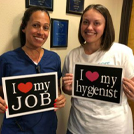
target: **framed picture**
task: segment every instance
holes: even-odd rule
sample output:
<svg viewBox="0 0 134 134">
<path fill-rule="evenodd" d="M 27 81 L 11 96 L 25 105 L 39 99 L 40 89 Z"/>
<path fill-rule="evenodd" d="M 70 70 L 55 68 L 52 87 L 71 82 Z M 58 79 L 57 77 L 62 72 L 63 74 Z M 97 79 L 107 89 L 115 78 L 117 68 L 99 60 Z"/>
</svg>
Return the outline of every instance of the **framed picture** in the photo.
<svg viewBox="0 0 134 134">
<path fill-rule="evenodd" d="M 26 5 L 26 9 L 27 8 L 34 6 L 41 6 L 45 8 L 49 11 L 53 11 L 53 0 L 25 0 Z"/>
<path fill-rule="evenodd" d="M 52 17 L 51 22 L 51 33 L 50 46 L 51 48 L 56 47 L 67 47 L 68 39 L 68 25 L 69 21 L 68 20 L 58 19 L 53 19 Z"/>
<path fill-rule="evenodd" d="M 84 9 L 84 0 L 67 0 L 66 13 L 76 14 L 81 15 Z"/>
</svg>

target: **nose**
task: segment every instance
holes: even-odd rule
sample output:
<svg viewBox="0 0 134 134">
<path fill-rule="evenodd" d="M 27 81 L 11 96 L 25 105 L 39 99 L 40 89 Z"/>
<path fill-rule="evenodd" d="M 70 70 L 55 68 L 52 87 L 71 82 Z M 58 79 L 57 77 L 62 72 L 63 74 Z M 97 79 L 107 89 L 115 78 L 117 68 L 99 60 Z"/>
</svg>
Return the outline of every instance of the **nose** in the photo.
<svg viewBox="0 0 134 134">
<path fill-rule="evenodd" d="M 93 25 L 90 23 L 87 27 L 87 29 L 93 29 Z"/>
<path fill-rule="evenodd" d="M 43 27 L 39 27 L 41 28 L 38 28 L 38 34 L 44 34 L 44 30 Z"/>
</svg>

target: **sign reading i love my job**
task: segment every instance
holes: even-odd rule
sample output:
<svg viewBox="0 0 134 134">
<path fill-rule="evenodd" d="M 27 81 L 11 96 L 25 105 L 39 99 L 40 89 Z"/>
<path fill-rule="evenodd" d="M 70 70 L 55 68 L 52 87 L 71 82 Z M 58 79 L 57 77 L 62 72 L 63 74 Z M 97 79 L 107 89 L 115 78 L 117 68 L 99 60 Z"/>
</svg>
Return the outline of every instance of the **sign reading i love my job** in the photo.
<svg viewBox="0 0 134 134">
<path fill-rule="evenodd" d="M 47 73 L 31 75 L 27 75 L 8 77 L 3 77 L 2 80 L 4 95 L 5 100 L 8 106 L 8 108 L 6 112 L 6 118 L 14 117 L 24 115 L 40 112 L 52 110 L 54 109 L 54 101 L 58 96 L 58 90 L 57 73 L 55 72 L 51 73 Z"/>
<path fill-rule="evenodd" d="M 73 97 L 81 98 L 86 99 L 98 100 L 106 102 L 119 103 L 120 103 L 121 99 L 121 95 L 122 79 L 122 68 L 120 67 L 111 66 L 105 65 L 107 66 L 97 65 L 89 65 L 76 63 L 74 69 L 74 80 L 72 94 Z"/>
</svg>

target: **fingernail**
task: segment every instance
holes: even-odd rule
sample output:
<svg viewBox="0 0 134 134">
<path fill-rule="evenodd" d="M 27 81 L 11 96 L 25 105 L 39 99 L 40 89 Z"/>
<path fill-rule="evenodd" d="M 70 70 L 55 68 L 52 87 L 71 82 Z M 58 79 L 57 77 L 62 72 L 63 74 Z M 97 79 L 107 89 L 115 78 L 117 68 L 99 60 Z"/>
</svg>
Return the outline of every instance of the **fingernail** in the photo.
<svg viewBox="0 0 134 134">
<path fill-rule="evenodd" d="M 56 98 L 55 101 L 56 102 L 57 102 Z"/>
<path fill-rule="evenodd" d="M 54 105 L 55 109 L 57 107 L 55 102 Z"/>
<path fill-rule="evenodd" d="M 8 108 L 6 105 L 6 110 Z"/>
</svg>

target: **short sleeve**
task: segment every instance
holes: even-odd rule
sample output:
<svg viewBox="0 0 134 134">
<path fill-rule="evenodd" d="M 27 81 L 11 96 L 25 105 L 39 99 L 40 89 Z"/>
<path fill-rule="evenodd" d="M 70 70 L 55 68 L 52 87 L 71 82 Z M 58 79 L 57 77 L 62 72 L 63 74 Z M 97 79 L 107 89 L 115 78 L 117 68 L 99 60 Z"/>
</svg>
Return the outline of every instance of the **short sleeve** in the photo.
<svg viewBox="0 0 134 134">
<path fill-rule="evenodd" d="M 58 71 L 57 69 L 58 75 L 58 79 L 60 79 L 62 75 L 61 70 L 61 61 L 59 55 L 58 58 L 58 66 L 57 64 L 58 68 Z"/>
<path fill-rule="evenodd" d="M 8 76 L 7 75 L 9 71 L 8 72 L 9 67 L 5 59 L 1 56 L 0 57 L 0 86 L 2 86 L 2 77 Z"/>
<path fill-rule="evenodd" d="M 126 77 L 130 79 L 134 77 L 134 58 L 133 53 L 131 49 L 128 50 L 130 51 L 126 52 L 128 53 L 123 56 L 125 56 L 124 61 L 125 61 L 124 64 L 124 69 L 123 67 L 124 71 L 124 77 Z"/>
<path fill-rule="evenodd" d="M 66 73 L 69 73 L 69 56 L 68 54 L 65 58 L 63 67 L 62 72 L 62 76 L 65 76 Z"/>
</svg>

